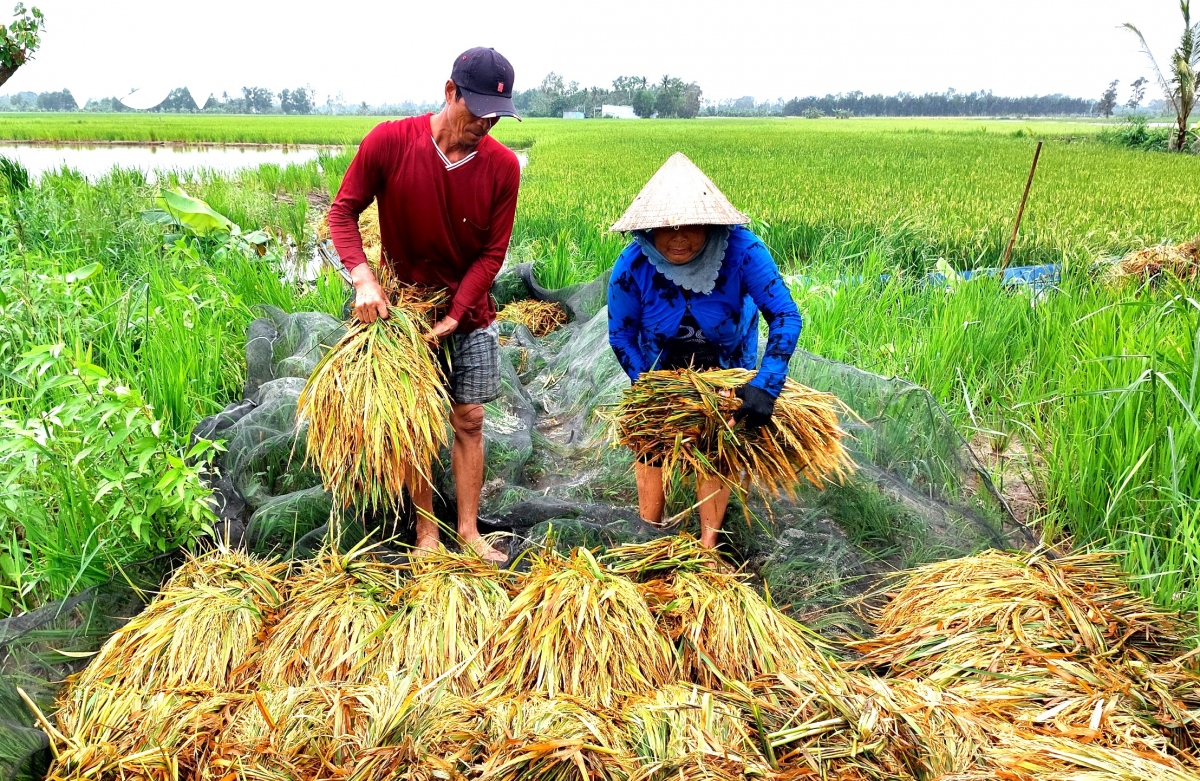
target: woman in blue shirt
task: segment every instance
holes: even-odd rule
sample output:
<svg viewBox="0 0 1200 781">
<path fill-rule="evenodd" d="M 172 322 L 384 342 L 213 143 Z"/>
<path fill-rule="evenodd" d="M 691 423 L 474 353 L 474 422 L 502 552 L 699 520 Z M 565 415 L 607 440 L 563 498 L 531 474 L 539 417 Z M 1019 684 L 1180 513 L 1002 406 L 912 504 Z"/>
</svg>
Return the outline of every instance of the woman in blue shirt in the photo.
<svg viewBox="0 0 1200 781">
<path fill-rule="evenodd" d="M 656 369 L 693 369 L 757 368 L 759 312 L 768 323 L 768 337 L 760 368 L 752 381 L 735 391 L 742 404 L 733 417 L 743 425 L 754 428 L 769 422 L 802 326 L 801 316 L 770 254 L 760 239 L 744 226 L 749 218 L 734 208 L 705 175 L 681 153 L 676 153 L 654 176 L 611 230 L 631 232 L 634 240 L 615 262 L 608 289 L 609 341 L 621 365 L 634 383 L 644 372 Z M 729 491 L 718 478 L 697 485 L 700 507 L 701 543 L 714 548 L 729 499 Z M 661 523 L 666 500 L 661 469 L 650 459 L 635 463 L 641 517 L 650 523 Z"/>
</svg>

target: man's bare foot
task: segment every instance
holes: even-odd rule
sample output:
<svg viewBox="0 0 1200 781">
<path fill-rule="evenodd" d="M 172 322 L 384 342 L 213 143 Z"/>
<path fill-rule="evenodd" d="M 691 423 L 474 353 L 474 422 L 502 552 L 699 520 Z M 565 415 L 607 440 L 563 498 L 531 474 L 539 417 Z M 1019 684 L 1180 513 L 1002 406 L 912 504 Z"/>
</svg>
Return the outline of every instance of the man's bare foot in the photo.
<svg viewBox="0 0 1200 781">
<path fill-rule="evenodd" d="M 470 546 L 484 561 L 498 565 L 506 563 L 509 557 L 491 546 L 487 540 L 481 536 L 471 539 L 464 539 L 464 543 Z"/>
<path fill-rule="evenodd" d="M 437 551 L 440 546 L 439 537 L 435 535 L 419 537 L 417 543 L 411 551 L 409 556 L 417 558 L 423 558 Z"/>
</svg>

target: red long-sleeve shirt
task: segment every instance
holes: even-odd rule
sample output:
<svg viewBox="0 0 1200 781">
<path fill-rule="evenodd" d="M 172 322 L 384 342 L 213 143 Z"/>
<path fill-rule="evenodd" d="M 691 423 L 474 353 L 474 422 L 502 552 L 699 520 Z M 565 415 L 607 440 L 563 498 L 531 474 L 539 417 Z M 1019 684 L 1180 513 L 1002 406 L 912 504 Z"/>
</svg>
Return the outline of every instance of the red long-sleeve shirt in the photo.
<svg viewBox="0 0 1200 781">
<path fill-rule="evenodd" d="M 449 163 L 433 140 L 429 115 L 381 123 L 364 138 L 345 176 L 329 214 L 330 233 L 339 256 L 348 271 L 366 261 L 357 216 L 377 199 L 384 260 L 400 282 L 447 288 L 452 297 L 448 316 L 458 320 L 460 334 L 489 325 L 495 318 L 495 306 L 488 292 L 504 260 L 512 232 L 520 175 L 516 154 L 489 136 L 485 136 L 471 155 L 456 163 Z"/>
</svg>

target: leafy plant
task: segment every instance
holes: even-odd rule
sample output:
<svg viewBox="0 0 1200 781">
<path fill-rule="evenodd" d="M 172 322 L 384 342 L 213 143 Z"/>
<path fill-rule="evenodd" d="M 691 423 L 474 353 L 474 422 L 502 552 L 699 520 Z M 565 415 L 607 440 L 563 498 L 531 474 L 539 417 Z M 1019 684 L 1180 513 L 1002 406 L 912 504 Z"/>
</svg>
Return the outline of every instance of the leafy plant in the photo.
<svg viewBox="0 0 1200 781">
<path fill-rule="evenodd" d="M 30 59 L 39 47 L 41 42 L 41 33 L 45 30 L 44 14 L 35 6 L 27 11 L 23 3 L 18 3 L 14 9 L 15 20 L 8 26 L 0 25 L 0 86 L 14 74 L 18 68 Z"/>
<path fill-rule="evenodd" d="M 1164 74 L 1139 28 L 1129 22 L 1123 26 L 1138 37 L 1144 52 L 1150 60 L 1156 77 L 1168 103 L 1176 113 L 1176 129 L 1169 148 L 1173 151 L 1183 151 L 1188 148 L 1189 132 L 1189 119 L 1200 95 L 1200 22 L 1192 25 L 1190 11 L 1190 0 L 1180 0 L 1180 7 L 1183 19 L 1184 28 L 1180 43 L 1172 54 L 1168 73 Z"/>
</svg>

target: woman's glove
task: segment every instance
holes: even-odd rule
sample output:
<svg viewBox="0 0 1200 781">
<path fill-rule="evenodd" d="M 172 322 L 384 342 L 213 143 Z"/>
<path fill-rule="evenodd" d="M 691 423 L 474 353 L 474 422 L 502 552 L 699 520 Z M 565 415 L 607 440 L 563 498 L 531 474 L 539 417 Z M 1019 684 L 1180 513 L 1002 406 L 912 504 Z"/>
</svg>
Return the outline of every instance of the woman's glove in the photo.
<svg viewBox="0 0 1200 781">
<path fill-rule="evenodd" d="M 735 422 L 744 422 L 747 428 L 756 429 L 770 422 L 773 414 L 776 398 L 767 392 L 757 387 L 747 384 L 736 388 L 735 395 L 742 400 L 742 406 L 734 412 L 733 417 Z"/>
</svg>

